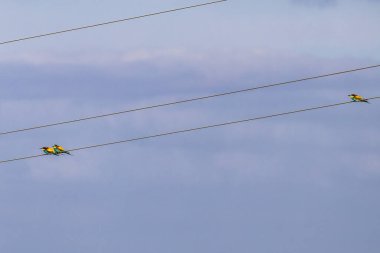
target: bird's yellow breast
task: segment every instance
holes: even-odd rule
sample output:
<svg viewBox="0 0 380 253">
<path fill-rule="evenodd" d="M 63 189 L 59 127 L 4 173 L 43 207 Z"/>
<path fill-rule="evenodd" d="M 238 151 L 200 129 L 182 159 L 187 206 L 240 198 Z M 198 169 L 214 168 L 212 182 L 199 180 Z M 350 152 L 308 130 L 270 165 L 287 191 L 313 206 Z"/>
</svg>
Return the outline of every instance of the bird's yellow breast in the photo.
<svg viewBox="0 0 380 253">
<path fill-rule="evenodd" d="M 54 153 L 54 149 L 52 148 L 47 148 L 46 151 L 49 152 Z"/>
</svg>

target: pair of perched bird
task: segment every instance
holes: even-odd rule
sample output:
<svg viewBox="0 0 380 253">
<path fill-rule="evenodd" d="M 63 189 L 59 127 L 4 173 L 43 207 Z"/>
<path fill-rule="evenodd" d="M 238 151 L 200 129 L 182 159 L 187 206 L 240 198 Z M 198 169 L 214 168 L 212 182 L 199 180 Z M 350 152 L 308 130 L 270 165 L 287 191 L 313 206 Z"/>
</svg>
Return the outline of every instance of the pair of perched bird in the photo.
<svg viewBox="0 0 380 253">
<path fill-rule="evenodd" d="M 355 94 L 351 94 L 349 95 L 348 95 L 351 99 L 353 102 L 364 102 L 369 103 L 368 100 L 359 95 Z"/>
<path fill-rule="evenodd" d="M 63 147 L 56 144 L 52 147 L 42 147 L 41 150 L 47 155 L 55 155 L 57 156 L 61 154 L 67 154 L 71 155 L 71 153 L 70 152 L 65 150 Z"/>
</svg>

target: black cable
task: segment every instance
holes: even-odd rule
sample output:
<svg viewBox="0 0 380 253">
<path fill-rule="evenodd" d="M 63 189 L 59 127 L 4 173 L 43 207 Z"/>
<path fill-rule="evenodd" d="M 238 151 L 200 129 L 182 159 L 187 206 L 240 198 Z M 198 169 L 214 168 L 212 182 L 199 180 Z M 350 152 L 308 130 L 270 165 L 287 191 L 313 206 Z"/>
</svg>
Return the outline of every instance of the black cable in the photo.
<svg viewBox="0 0 380 253">
<path fill-rule="evenodd" d="M 74 148 L 67 151 L 76 151 L 95 148 L 112 145 L 142 140 L 155 138 L 189 132 L 197 131 L 205 129 L 219 127 L 223 126 L 236 124 L 260 120 L 287 115 L 326 108 L 335 107 L 348 104 L 355 103 L 352 101 L 347 101 L 349 102 L 344 102 L 333 104 L 314 107 L 308 108 L 287 112 L 269 115 L 253 118 L 235 121 L 226 122 L 218 124 L 210 125 L 199 127 L 176 131 L 163 133 L 147 136 L 140 137 L 124 140 L 117 141 L 101 144 L 93 145 L 84 147 Z M 6 163 L 21 160 L 29 159 L 44 156 L 47 154 L 41 154 L 39 155 L 30 156 L 5 160 L 0 161 L 0 163 Z M 379 99 L 380 97 L 374 97 L 366 99 L 369 100 Z"/>
<path fill-rule="evenodd" d="M 276 83 L 259 86 L 238 90 L 221 93 L 205 96 L 192 98 L 181 100 L 160 104 L 137 108 L 116 112 L 106 114 L 98 115 L 76 119 L 72 120 L 64 121 L 42 125 L 20 129 L 7 131 L 5 132 L 0 132 L 0 135 L 6 135 L 10 134 L 38 129 L 67 124 L 83 121 L 100 118 L 118 115 L 133 112 L 151 109 L 161 107 L 169 106 L 178 104 L 191 102 L 195 101 L 209 99 L 224 96 L 240 93 L 253 91 L 255 90 L 267 88 L 306 81 L 316 79 L 337 75 L 346 74 L 352 72 L 360 71 L 368 69 L 376 68 L 380 67 L 380 65 L 374 65 L 370 66 L 348 70 L 316 76 L 303 78 L 295 80 Z"/>
<path fill-rule="evenodd" d="M 209 2 L 190 6 L 173 9 L 169 10 L 152 13 L 128 18 L 110 21 L 96 24 L 79 27 L 53 32 L 21 38 L 0 42 L 0 45 L 13 43 L 21 41 L 33 39 L 43 37 L 55 35 L 79 30 L 92 28 L 116 23 L 128 21 L 147 17 L 173 12 L 204 6 L 224 2 L 229 0 L 219 0 L 217 1 Z"/>
</svg>

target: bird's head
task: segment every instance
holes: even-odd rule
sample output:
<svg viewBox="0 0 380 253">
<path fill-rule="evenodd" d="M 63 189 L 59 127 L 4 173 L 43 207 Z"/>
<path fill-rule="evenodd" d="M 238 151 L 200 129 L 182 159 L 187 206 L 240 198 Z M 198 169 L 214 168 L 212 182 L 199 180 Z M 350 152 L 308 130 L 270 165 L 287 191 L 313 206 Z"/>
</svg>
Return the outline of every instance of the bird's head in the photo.
<svg viewBox="0 0 380 253">
<path fill-rule="evenodd" d="M 47 147 L 43 147 L 39 149 L 44 150 L 48 149 L 48 147 Z"/>
</svg>

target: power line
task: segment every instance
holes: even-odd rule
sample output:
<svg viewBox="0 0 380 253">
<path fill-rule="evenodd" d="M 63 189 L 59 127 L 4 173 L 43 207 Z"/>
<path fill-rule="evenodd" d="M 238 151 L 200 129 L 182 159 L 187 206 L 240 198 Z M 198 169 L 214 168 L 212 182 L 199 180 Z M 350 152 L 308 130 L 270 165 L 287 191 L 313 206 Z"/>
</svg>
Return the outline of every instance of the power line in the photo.
<svg viewBox="0 0 380 253">
<path fill-rule="evenodd" d="M 219 97 L 241 93 L 248 92 L 256 90 L 261 89 L 290 84 L 316 79 L 337 75 L 345 74 L 380 67 L 380 63 L 379 65 L 375 65 L 342 71 L 315 76 L 309 77 L 288 81 L 276 83 L 269 84 L 243 89 L 204 96 L 192 98 L 159 104 L 143 107 L 131 109 L 99 115 L 92 116 L 70 120 L 47 124 L 31 127 L 3 132 L 0 132 L 0 136 L 5 135 L 34 130 L 37 129 L 51 127 L 61 125 L 74 123 L 84 121 L 106 117 L 129 113 L 133 112 L 146 110 L 160 107 L 164 107 L 179 104 L 214 98 Z"/>
<path fill-rule="evenodd" d="M 193 128 L 169 132 L 146 136 L 129 139 L 100 144 L 70 149 L 71 152 L 76 151 L 82 150 L 102 147 L 107 146 L 136 141 L 155 138 L 172 135 L 189 132 L 197 131 L 212 128 L 249 122 L 271 118 L 293 114 L 309 111 L 340 106 L 350 104 L 355 102 L 349 100 L 348 102 L 344 102 L 314 107 L 301 109 L 293 111 L 286 112 L 268 115 L 259 117 L 240 120 L 227 122 L 211 125 L 209 125 Z M 41 155 L 36 155 L 5 160 L 0 161 L 0 163 L 5 163 L 34 158 L 39 157 L 45 156 L 47 154 L 39 154 Z M 366 99 L 369 100 L 380 99 L 380 95 L 379 97 L 373 97 Z"/>
<path fill-rule="evenodd" d="M 133 17 L 122 19 L 105 22 L 96 24 L 73 28 L 68 29 L 49 33 L 30 36 L 22 38 L 15 39 L 7 41 L 0 42 L 0 45 L 13 43 L 21 41 L 33 39 L 42 37 L 51 36 L 64 33 L 80 30 L 93 28 L 106 25 L 124 22 L 137 19 L 164 14 L 193 8 L 209 5 L 215 4 L 227 1 L 229 0 L 217 0 L 219 1 L 214 1 L 195 5 L 162 11 Z"/>
</svg>

